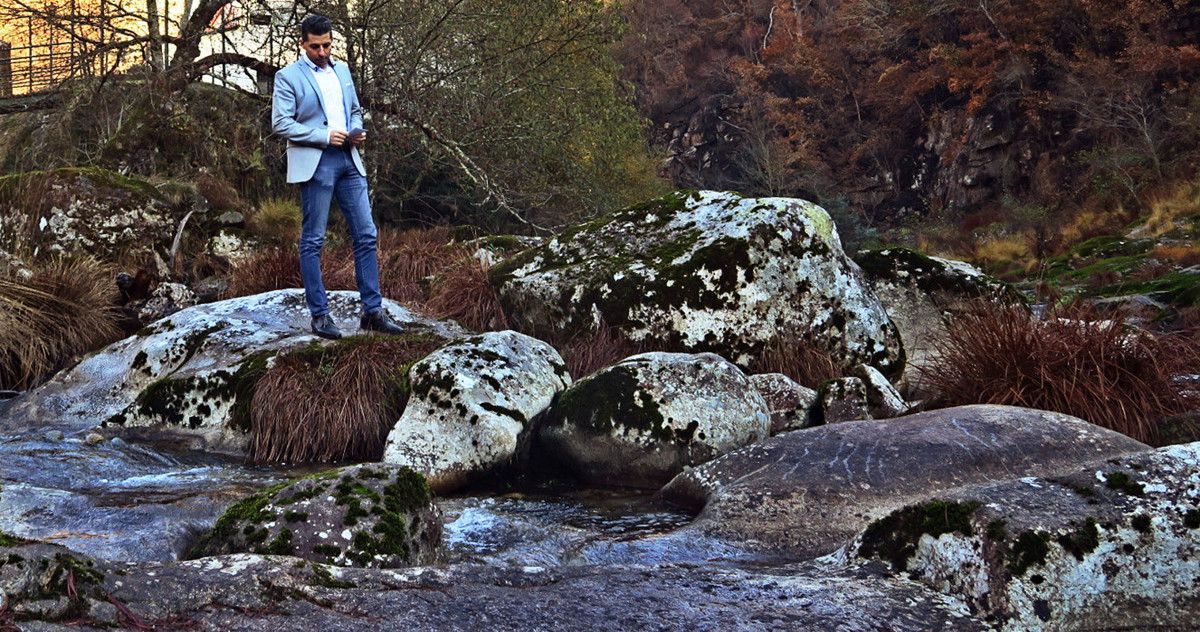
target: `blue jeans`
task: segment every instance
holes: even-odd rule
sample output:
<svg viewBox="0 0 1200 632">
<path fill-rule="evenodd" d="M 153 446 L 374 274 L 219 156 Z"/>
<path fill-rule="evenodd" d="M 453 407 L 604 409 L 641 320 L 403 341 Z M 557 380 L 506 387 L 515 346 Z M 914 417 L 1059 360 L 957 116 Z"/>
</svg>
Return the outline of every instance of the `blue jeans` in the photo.
<svg viewBox="0 0 1200 632">
<path fill-rule="evenodd" d="M 301 185 L 302 231 L 299 244 L 300 266 L 308 308 L 314 318 L 327 314 L 329 309 L 320 267 L 320 256 L 324 242 L 331 201 L 335 196 L 346 220 L 353 247 L 357 285 L 365 314 L 381 309 L 382 303 L 377 256 L 377 230 L 372 218 L 366 178 L 359 173 L 348 151 L 337 147 L 328 147 L 324 151 L 313 177 Z"/>
</svg>

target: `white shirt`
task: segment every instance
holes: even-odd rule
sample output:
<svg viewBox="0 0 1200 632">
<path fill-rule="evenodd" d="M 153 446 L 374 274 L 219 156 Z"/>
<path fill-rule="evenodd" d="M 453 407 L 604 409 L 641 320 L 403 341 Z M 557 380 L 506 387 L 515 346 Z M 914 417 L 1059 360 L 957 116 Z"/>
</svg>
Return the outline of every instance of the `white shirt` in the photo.
<svg viewBox="0 0 1200 632">
<path fill-rule="evenodd" d="M 313 63 L 305 57 L 305 62 L 314 74 L 318 87 L 321 91 L 326 119 L 329 131 L 348 131 L 346 115 L 343 102 L 343 93 L 339 78 L 333 67 L 332 59 L 326 67 L 322 68 Z"/>
</svg>

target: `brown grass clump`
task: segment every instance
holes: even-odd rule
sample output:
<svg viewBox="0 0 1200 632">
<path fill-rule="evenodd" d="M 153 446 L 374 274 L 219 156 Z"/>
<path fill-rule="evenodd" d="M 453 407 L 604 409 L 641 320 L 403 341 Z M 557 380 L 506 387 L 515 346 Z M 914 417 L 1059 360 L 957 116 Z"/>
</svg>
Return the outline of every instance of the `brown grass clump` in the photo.
<svg viewBox="0 0 1200 632">
<path fill-rule="evenodd" d="M 751 363 L 749 373 L 782 373 L 802 385 L 814 389 L 824 382 L 841 377 L 843 373 L 834 361 L 830 353 L 800 338 L 789 342 L 776 338 L 769 343 Z"/>
<path fill-rule="evenodd" d="M 1182 267 L 1188 267 L 1200 264 L 1200 247 L 1193 245 L 1179 245 L 1159 244 L 1154 247 L 1146 257 L 1169 262 Z"/>
<path fill-rule="evenodd" d="M 247 228 L 258 238 L 268 243 L 285 245 L 297 243 L 301 230 L 301 209 L 295 201 L 277 198 L 272 198 L 262 202 L 257 210 L 248 217 Z"/>
<path fill-rule="evenodd" d="M 329 344 L 314 343 L 280 356 L 255 385 L 250 407 L 251 425 L 250 460 L 260 463 L 327 463 L 380 460 L 389 430 L 402 413 L 408 398 L 408 370 L 413 363 L 444 344 L 445 340 L 429 335 L 354 336 Z"/>
<path fill-rule="evenodd" d="M 1193 373 L 1200 356 L 1200 345 L 1188 336 L 1169 334 L 1154 336 L 1126 328 L 1119 316 L 1103 322 L 1083 308 L 1069 307 L 1050 314 L 1045 321 L 1036 320 L 1019 308 L 986 304 L 958 317 L 922 372 L 922 382 L 940 395 L 940 405 L 1007 404 L 1070 414 L 1151 444 L 1157 440 L 1160 419 L 1195 408 L 1196 399 L 1176 382 L 1179 375 Z"/>
<path fill-rule="evenodd" d="M 577 380 L 602 368 L 609 367 L 628 357 L 652 350 L 649 344 L 631 342 L 620 329 L 606 325 L 602 322 L 596 330 L 579 334 L 557 346 L 572 378 Z"/>
<path fill-rule="evenodd" d="M 119 312 L 115 306 L 116 290 L 112 269 L 94 259 L 79 259 L 71 261 L 59 260 L 35 266 L 32 277 L 25 283 L 11 278 L 0 278 L 0 389 L 28 389 L 39 384 L 56 371 L 69 365 L 76 356 L 104 346 L 120 337 Z"/>
</svg>

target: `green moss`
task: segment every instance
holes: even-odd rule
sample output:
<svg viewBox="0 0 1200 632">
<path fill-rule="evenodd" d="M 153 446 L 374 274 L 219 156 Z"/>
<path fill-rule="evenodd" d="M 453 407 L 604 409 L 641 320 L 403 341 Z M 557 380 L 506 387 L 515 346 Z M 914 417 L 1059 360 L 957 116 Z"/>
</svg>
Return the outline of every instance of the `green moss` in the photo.
<svg viewBox="0 0 1200 632">
<path fill-rule="evenodd" d="M 690 441 L 692 433 L 687 430 L 678 431 L 667 424 L 658 404 L 648 392 L 641 387 L 637 377 L 635 368 L 624 365 L 617 365 L 583 380 L 561 394 L 551 413 L 547 423 L 560 426 L 569 423 L 605 434 L 617 432 L 621 427 L 647 433 L 657 441 Z"/>
<path fill-rule="evenodd" d="M 4 532 L 0 530 L 0 547 L 13 547 L 32 543 L 32 541 L 17 537 Z"/>
<path fill-rule="evenodd" d="M 273 519 L 275 515 L 266 509 L 275 495 L 288 486 L 290 482 L 282 482 L 265 489 L 233 504 L 220 516 L 214 525 L 189 551 L 185 557 L 191 558 L 223 552 L 235 552 L 232 547 L 240 536 L 245 538 L 247 542 L 265 540 L 267 531 L 256 527 Z M 261 532 L 261 537 L 255 535 Z"/>
<path fill-rule="evenodd" d="M 1057 542 L 1078 560 L 1082 561 L 1085 555 L 1095 550 L 1099 545 L 1098 528 L 1094 519 L 1088 518 L 1073 531 L 1058 537 Z"/>
<path fill-rule="evenodd" d="M 271 359 L 275 354 L 269 351 L 262 351 L 250 355 L 241 361 L 228 384 L 228 391 L 217 395 L 232 396 L 233 404 L 230 414 L 230 426 L 245 433 L 250 433 L 252 425 L 251 403 L 255 386 L 266 373 Z"/>
<path fill-rule="evenodd" d="M 956 532 L 969 537 L 974 532 L 969 519 L 982 504 L 977 502 L 960 502 L 935 500 L 898 510 L 881 519 L 871 523 L 863 533 L 860 554 L 866 557 L 878 557 L 891 563 L 894 568 L 900 571 L 906 570 L 908 559 L 915 553 L 917 544 L 921 537 L 927 534 L 935 538 L 943 534 Z"/>
<path fill-rule="evenodd" d="M 1150 533 L 1152 522 L 1150 516 L 1146 514 L 1139 514 L 1132 517 L 1130 523 L 1134 529 L 1142 533 Z"/>
<path fill-rule="evenodd" d="M 330 588 L 354 588 L 358 586 L 354 583 L 335 579 L 329 569 L 322 565 L 314 564 L 312 568 L 312 584 L 318 586 Z M 331 548 L 337 549 L 336 546 Z"/>
<path fill-rule="evenodd" d="M 326 556 L 331 561 L 341 555 L 342 549 L 338 546 L 326 544 L 320 544 L 313 547 L 314 554 L 315 553 Z"/>
<path fill-rule="evenodd" d="M 289 529 L 285 527 L 278 531 L 275 538 L 260 551 L 263 553 L 273 555 L 290 555 L 293 551 L 293 546 L 292 544 L 293 532 Z"/>
<path fill-rule="evenodd" d="M 1176 306 L 1189 306 L 1200 305 L 1200 275 L 1182 271 L 1173 271 L 1151 280 L 1142 282 L 1121 282 L 1101 288 L 1090 293 L 1096 296 L 1147 295 Z"/>
<path fill-rule="evenodd" d="M 1117 471 L 1105 473 L 1105 483 L 1108 488 L 1119 491 L 1126 494 L 1140 497 L 1144 495 L 1144 488 L 1141 483 L 1134 481 L 1128 473 Z"/>
<path fill-rule="evenodd" d="M 1015 577 L 1021 577 L 1030 567 L 1044 563 L 1049 552 L 1049 544 L 1050 536 L 1046 533 L 1034 531 L 1026 531 L 1019 536 L 1009 551 L 1008 566 L 1009 572 Z"/>
<path fill-rule="evenodd" d="M 304 522 L 308 520 L 309 513 L 292 510 L 286 510 L 284 513 L 284 520 L 289 523 Z"/>
<path fill-rule="evenodd" d="M 997 519 L 989 522 L 987 529 L 987 536 L 990 540 L 998 542 L 1003 540 L 1007 537 L 1006 528 L 1006 521 L 1001 519 Z"/>
<path fill-rule="evenodd" d="M 1192 509 L 1185 513 L 1183 520 L 1184 526 L 1191 529 L 1196 529 L 1200 528 L 1200 510 Z"/>
</svg>

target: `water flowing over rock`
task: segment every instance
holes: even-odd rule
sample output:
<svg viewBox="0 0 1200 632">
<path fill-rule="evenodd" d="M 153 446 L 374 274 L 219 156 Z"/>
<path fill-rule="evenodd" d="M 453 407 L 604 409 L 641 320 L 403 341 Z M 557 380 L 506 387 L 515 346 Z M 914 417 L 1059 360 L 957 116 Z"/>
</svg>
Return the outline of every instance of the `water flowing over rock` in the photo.
<svg viewBox="0 0 1200 632">
<path fill-rule="evenodd" d="M 687 466 L 700 464 L 734 449 L 766 438 L 770 431 L 770 413 L 765 401 L 736 366 L 714 354 L 685 354 L 656 352 L 637 355 L 582 379 L 559 397 L 541 430 L 542 447 L 548 455 L 559 460 L 584 479 L 602 485 L 616 484 L 655 488 Z"/>
<path fill-rule="evenodd" d="M 1031 476 L 1047 476 L 1073 470 L 1083 463 L 1149 449 L 1127 437 L 1063 414 L 1005 406 L 975 405 L 926 412 L 882 422 L 863 421 L 834 424 L 785 433 L 680 474 L 662 490 L 663 497 L 701 512 L 691 529 L 756 548 L 812 558 L 834 551 L 868 524 L 894 510 L 935 493 L 984 482 Z"/>
<path fill-rule="evenodd" d="M 571 384 L 571 378 L 558 352 L 546 343 L 513 331 L 485 333 L 439 349 L 410 368 L 411 396 L 402 415 L 389 435 L 383 459 L 388 463 L 408 466 L 427 476 L 434 489 L 443 494 L 487 473 L 511 464 L 527 454 L 535 418 L 549 407 L 555 394 Z"/>
<path fill-rule="evenodd" d="M 250 553 L 288 555 L 319 562 L 344 566 L 387 568 L 433 563 L 438 557 L 442 531 L 441 513 L 433 502 L 432 494 L 424 477 L 407 468 L 372 464 L 333 470 L 269 488 L 230 506 L 191 551 L 188 557 L 200 557 L 231 553 Z"/>
<path fill-rule="evenodd" d="M 675 351 L 711 351 L 744 366 L 771 341 L 803 339 L 829 352 L 848 369 L 859 363 L 870 363 L 890 375 L 899 374 L 904 362 L 898 334 L 878 300 L 864 286 L 860 270 L 844 253 L 832 221 L 823 209 L 807 201 L 788 198 L 744 198 L 731 192 L 680 192 L 623 210 L 568 231 L 540 247 L 524 251 L 492 269 L 491 279 L 517 329 L 551 340 L 604 325 L 619 327 L 631 340 Z"/>
<path fill-rule="evenodd" d="M 803 386 L 781 373 L 749 375 L 750 384 L 763 396 L 769 408 L 771 419 L 771 431 L 772 435 L 782 432 L 806 427 L 809 422 L 808 410 L 816 400 L 817 395 L 816 391 Z"/>
<path fill-rule="evenodd" d="M 1020 294 L 1006 284 L 989 276 L 967 263 L 930 256 L 904 248 L 861 251 L 853 258 L 861 268 L 869 288 L 883 305 L 899 333 L 906 356 L 906 364 L 901 382 L 906 388 L 919 390 L 919 367 L 926 363 L 937 342 L 946 335 L 949 318 L 954 314 L 970 307 L 974 301 L 989 299 L 1011 304 L 1024 304 Z"/>
<path fill-rule="evenodd" d="M 997 621 L 1001 630 L 1192 629 L 1200 613 L 1200 450 L 1198 442 L 1098 462 L 1055 477 L 1028 478 L 966 488 L 905 507 L 872 524 L 835 558 L 854 565 L 859 557 L 884 559 L 896 570 L 968 603 L 974 612 Z"/>
<path fill-rule="evenodd" d="M 18 398 L 0 421 L 0 428 L 55 426 L 73 432 L 103 424 L 109 427 L 146 427 L 179 432 L 204 441 L 210 449 L 241 450 L 245 445 L 249 428 L 245 405 L 253 380 L 263 372 L 275 353 L 318 340 L 309 330 L 309 318 L 302 290 L 281 290 L 186 308 L 92 355 L 40 387 Z M 430 331 L 450 338 L 463 335 L 457 326 L 421 317 L 387 300 L 384 305 L 393 319 L 412 331 Z M 358 299 L 356 292 L 330 292 L 331 312 L 345 330 L 352 331 L 357 327 Z"/>
</svg>

